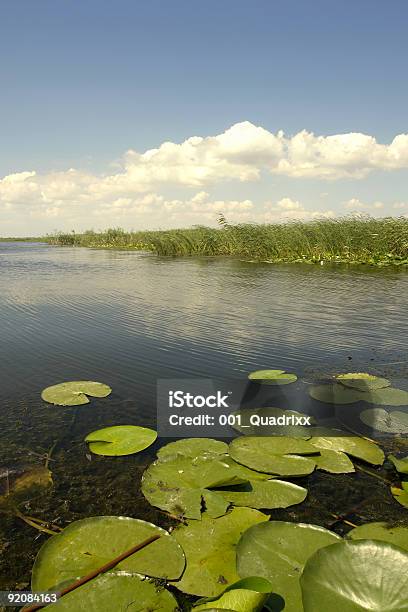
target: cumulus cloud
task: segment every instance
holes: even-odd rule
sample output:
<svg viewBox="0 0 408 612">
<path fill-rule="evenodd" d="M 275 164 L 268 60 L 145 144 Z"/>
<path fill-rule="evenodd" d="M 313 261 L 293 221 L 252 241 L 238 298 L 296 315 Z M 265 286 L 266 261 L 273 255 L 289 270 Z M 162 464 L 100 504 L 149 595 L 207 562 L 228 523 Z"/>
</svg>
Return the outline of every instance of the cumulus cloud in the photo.
<svg viewBox="0 0 408 612">
<path fill-rule="evenodd" d="M 361 179 L 376 170 L 388 171 L 408 168 L 408 134 L 397 135 L 389 144 L 381 144 L 372 136 L 360 133 L 352 133 L 323 136 L 304 130 L 290 137 L 282 131 L 274 133 L 246 121 L 234 125 L 222 133 L 214 136 L 193 136 L 180 143 L 165 142 L 156 148 L 143 151 L 129 150 L 111 173 L 99 174 L 72 168 L 62 171 L 39 174 L 32 170 L 11 174 L 0 180 L 0 211 L 41 218 L 63 218 L 101 217 L 113 213 L 119 217 L 126 214 L 139 215 L 160 210 L 173 215 L 177 213 L 207 220 L 221 210 L 244 220 L 254 206 L 250 200 L 218 200 L 210 197 L 204 189 L 218 184 L 252 182 L 261 180 L 265 176 L 277 175 L 302 179 L 332 180 L 346 178 Z M 331 215 L 332 211 L 309 211 L 297 202 L 285 198 L 268 207 L 267 214 L 281 218 L 313 218 L 313 215 Z M 346 210 L 375 210 L 381 208 L 381 203 L 366 204 L 355 198 L 344 204 Z M 167 194 L 174 189 L 187 191 L 178 199 L 171 199 Z"/>
<path fill-rule="evenodd" d="M 345 208 L 351 211 L 359 211 L 363 210 L 368 211 L 374 211 L 382 209 L 384 207 L 384 203 L 380 201 L 375 201 L 371 203 L 367 203 L 363 202 L 357 198 L 353 198 L 344 203 Z"/>
<path fill-rule="evenodd" d="M 297 200 L 294 200 L 288 197 L 284 197 L 275 203 L 271 202 L 267 202 L 264 207 L 266 211 L 263 216 L 264 222 L 275 222 L 293 220 L 311 220 L 321 218 L 331 218 L 335 216 L 335 212 L 332 210 L 319 211 L 321 210 L 310 210 Z"/>
</svg>

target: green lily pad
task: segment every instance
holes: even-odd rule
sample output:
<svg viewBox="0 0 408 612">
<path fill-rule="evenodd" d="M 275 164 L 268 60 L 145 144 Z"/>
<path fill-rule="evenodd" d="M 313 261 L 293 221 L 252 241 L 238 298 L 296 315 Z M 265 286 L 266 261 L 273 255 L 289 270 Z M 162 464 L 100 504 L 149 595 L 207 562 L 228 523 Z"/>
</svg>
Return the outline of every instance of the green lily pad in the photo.
<svg viewBox="0 0 408 612">
<path fill-rule="evenodd" d="M 383 451 L 378 445 L 371 441 L 364 438 L 349 435 L 342 430 L 321 428 L 314 428 L 312 439 L 308 442 L 319 450 L 329 450 L 340 451 L 356 458 L 361 459 L 373 465 L 382 465 L 385 458 Z"/>
<path fill-rule="evenodd" d="M 283 370 L 274 370 L 266 369 L 264 370 L 259 370 L 251 372 L 248 376 L 249 379 L 263 384 L 278 385 L 284 385 L 292 383 L 297 380 L 297 376 L 292 373 L 288 373 Z"/>
<path fill-rule="evenodd" d="M 313 525 L 280 521 L 272 521 L 250 527 L 242 536 L 237 547 L 237 566 L 238 574 L 242 577 L 257 575 L 270 580 L 273 585 L 273 591 L 282 597 L 285 601 L 285 612 L 298 612 L 302 610 L 299 578 L 304 565 L 310 556 L 314 554 L 316 550 L 334 543 L 341 539 L 338 535 L 321 527 Z M 327 608 L 327 612 L 336 608 Z"/>
<path fill-rule="evenodd" d="M 391 492 L 395 500 L 401 505 L 407 508 L 408 508 L 408 486 L 404 486 L 404 483 L 401 483 L 402 487 L 403 488 L 394 487 L 390 487 Z"/>
<path fill-rule="evenodd" d="M 398 458 L 393 455 L 389 455 L 387 458 L 393 463 L 395 467 L 398 472 L 404 474 L 408 474 L 408 456 L 402 457 L 403 458 Z"/>
<path fill-rule="evenodd" d="M 342 612 L 364 612 L 368 611 L 389 612 L 407 612 L 408 592 L 408 552 L 389 543 L 371 540 L 357 540 L 340 542 L 318 550 L 307 562 L 300 579 L 304 612 L 326 612 L 330 610 L 338 610 Z"/>
<path fill-rule="evenodd" d="M 173 531 L 172 536 L 184 550 L 187 564 L 181 579 L 175 585 L 180 591 L 191 594 L 208 597 L 217 597 L 225 590 L 226 586 L 233 584 L 239 579 L 236 569 L 236 546 L 242 534 L 250 527 L 255 524 L 268 521 L 269 517 L 255 509 L 247 508 L 233 508 L 229 513 L 219 518 L 214 519 L 204 513 L 201 521 L 192 521 L 185 525 L 181 525 Z"/>
<path fill-rule="evenodd" d="M 215 498 L 216 493 L 212 494 L 207 490 L 211 488 L 241 484 L 247 480 L 238 475 L 230 461 L 226 462 L 216 456 L 204 455 L 193 458 L 180 455 L 168 455 L 152 463 L 143 475 L 141 489 L 143 494 L 150 504 L 173 514 L 200 520 L 203 502 L 211 505 L 206 509 L 211 516 L 216 517 L 224 514 L 229 504 L 221 497 L 217 505 Z"/>
<path fill-rule="evenodd" d="M 331 473 L 339 474 L 356 472 L 352 462 L 346 454 L 340 451 L 323 449 L 320 449 L 320 455 L 315 457 L 316 468 Z"/>
<path fill-rule="evenodd" d="M 316 454 L 318 451 L 305 440 L 299 438 L 279 437 L 241 437 L 235 439 L 230 443 L 229 450 L 231 457 L 236 461 L 250 468 L 259 472 L 265 472 L 282 476 L 295 476 L 306 475 L 312 473 L 316 464 L 314 459 L 298 455 L 305 455 Z"/>
<path fill-rule="evenodd" d="M 95 454 L 109 456 L 119 456 L 133 454 L 141 451 L 153 444 L 157 437 L 157 432 L 151 429 L 132 425 L 114 426 L 94 431 L 87 435 L 85 440 L 89 445 L 89 450 Z"/>
<path fill-rule="evenodd" d="M 100 398 L 108 396 L 112 390 L 108 385 L 102 383 L 90 381 L 73 381 L 62 383 L 48 387 L 42 391 L 41 396 L 44 401 L 52 404 L 64 406 L 72 406 L 81 405 L 89 403 L 88 396 Z"/>
<path fill-rule="evenodd" d="M 268 509 L 285 508 L 303 502 L 307 495 L 308 490 L 293 483 L 277 480 L 268 480 L 266 481 L 255 481 L 249 482 L 238 487 L 240 490 L 221 491 L 218 493 L 235 506 L 241 506 L 262 509 Z"/>
<path fill-rule="evenodd" d="M 100 575 L 93 580 L 62 597 L 57 603 L 47 606 L 44 610 L 63 612 L 77 612 L 81 610 L 104 612 L 109 612 L 126 610 L 126 612 L 154 611 L 167 612 L 175 612 L 179 611 L 177 600 L 167 590 L 148 581 L 135 576 L 121 576 L 109 573 Z"/>
<path fill-rule="evenodd" d="M 379 377 L 366 373 L 347 373 L 345 374 L 340 374 L 335 377 L 338 382 L 347 387 L 351 387 L 364 392 L 387 387 L 391 384 L 389 380 L 384 378 Z"/>
<path fill-rule="evenodd" d="M 204 454 L 210 454 L 223 455 L 228 453 L 228 445 L 224 442 L 209 438 L 189 438 L 185 439 L 181 439 L 167 444 L 159 449 L 157 453 L 157 457 L 162 458 L 171 455 L 177 455 L 177 454 L 192 458 Z"/>
<path fill-rule="evenodd" d="M 48 591 L 63 582 L 73 581 L 102 566 L 139 543 L 156 534 L 162 536 L 158 540 L 119 563 L 111 573 L 124 572 L 135 574 L 136 573 L 156 578 L 177 579 L 184 569 L 185 561 L 183 551 L 167 531 L 145 521 L 127 517 L 101 516 L 79 520 L 70 524 L 59 534 L 53 536 L 44 543 L 35 560 L 32 572 L 32 591 Z"/>
<path fill-rule="evenodd" d="M 314 385 L 309 388 L 309 395 L 316 400 L 328 404 L 351 404 L 362 400 L 363 393 L 355 389 L 345 387 L 344 385 L 333 383 L 335 384 Z"/>
<path fill-rule="evenodd" d="M 389 527 L 386 522 L 372 522 L 352 529 L 347 535 L 347 537 L 353 540 L 367 539 L 384 541 L 398 546 L 408 551 L 408 527 L 399 526 Z"/>
<path fill-rule="evenodd" d="M 367 396 L 366 401 L 373 404 L 391 406 L 408 406 L 408 392 L 397 388 L 388 387 L 371 391 Z"/>
<path fill-rule="evenodd" d="M 386 410 L 379 408 L 366 409 L 360 413 L 360 418 L 363 423 L 369 426 L 369 427 L 378 431 L 389 433 L 408 433 L 408 414 L 400 411 L 387 412 Z"/>
<path fill-rule="evenodd" d="M 293 437 L 301 437 L 305 439 L 309 439 L 308 425 L 300 425 L 296 424 L 299 419 L 309 416 L 294 410 L 286 410 L 274 407 L 263 407 L 254 409 L 243 409 L 232 413 L 240 418 L 240 425 L 237 421 L 233 428 L 244 435 L 266 436 L 277 435 L 283 435 Z M 314 423 L 313 417 L 310 417 L 310 424 Z"/>
<path fill-rule="evenodd" d="M 238 612 L 260 612 L 267 600 L 273 588 L 272 584 L 266 579 L 258 577 L 250 577 L 238 581 L 225 589 L 220 597 L 202 599 L 198 601 L 196 606 L 193 607 L 193 612 L 214 610 L 214 606 L 218 607 L 215 609 L 224 610 L 229 609 Z"/>
</svg>

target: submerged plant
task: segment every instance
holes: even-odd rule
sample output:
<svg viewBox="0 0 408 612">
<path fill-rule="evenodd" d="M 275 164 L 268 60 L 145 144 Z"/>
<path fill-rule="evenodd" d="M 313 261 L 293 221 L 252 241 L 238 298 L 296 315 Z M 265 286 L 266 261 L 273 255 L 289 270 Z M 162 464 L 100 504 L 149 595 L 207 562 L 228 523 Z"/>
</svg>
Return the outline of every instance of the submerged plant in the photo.
<svg viewBox="0 0 408 612">
<path fill-rule="evenodd" d="M 379 408 L 375 408 L 362 411 L 359 416 L 360 420 L 369 427 L 375 430 L 387 433 L 408 433 L 408 413 L 400 411 L 387 412 L 386 410 Z"/>
</svg>

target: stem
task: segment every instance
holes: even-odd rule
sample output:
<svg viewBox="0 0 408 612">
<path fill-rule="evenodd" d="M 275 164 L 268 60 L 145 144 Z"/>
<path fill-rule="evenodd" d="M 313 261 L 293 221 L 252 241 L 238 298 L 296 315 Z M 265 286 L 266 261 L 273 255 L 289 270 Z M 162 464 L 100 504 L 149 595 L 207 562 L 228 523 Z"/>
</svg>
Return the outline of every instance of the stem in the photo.
<svg viewBox="0 0 408 612">
<path fill-rule="evenodd" d="M 370 470 L 359 465 L 355 464 L 355 467 L 359 470 L 366 473 L 391 486 L 393 485 L 393 482 L 375 473 Z"/>
<path fill-rule="evenodd" d="M 45 527 L 41 524 L 34 521 L 30 518 L 27 517 L 23 514 L 17 509 L 15 509 L 15 515 L 22 520 L 27 524 L 35 528 L 40 531 L 41 531 L 50 535 L 55 535 L 55 531 L 53 531 Z"/>
<path fill-rule="evenodd" d="M 101 574 L 113 568 L 119 563 L 133 554 L 138 551 L 149 545 L 160 538 L 161 536 L 157 534 L 152 536 L 144 541 L 128 550 L 99 568 L 91 572 L 85 576 L 79 579 L 56 594 L 61 597 L 74 590 Z M 44 602 L 40 604 L 36 604 L 25 609 L 25 612 L 33 612 L 42 608 L 50 604 Z"/>
</svg>

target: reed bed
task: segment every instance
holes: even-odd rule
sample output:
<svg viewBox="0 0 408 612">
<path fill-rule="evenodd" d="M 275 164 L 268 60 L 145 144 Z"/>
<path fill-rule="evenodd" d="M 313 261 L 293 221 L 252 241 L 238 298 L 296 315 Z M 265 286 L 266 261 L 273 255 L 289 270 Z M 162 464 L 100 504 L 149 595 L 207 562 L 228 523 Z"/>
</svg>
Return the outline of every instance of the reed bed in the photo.
<svg viewBox="0 0 408 612">
<path fill-rule="evenodd" d="M 321 219 L 308 222 L 296 221 L 272 224 L 229 224 L 222 215 L 217 228 L 198 226 L 188 229 L 177 229 L 158 231 L 128 231 L 118 228 L 100 232 L 88 231 L 81 234 L 71 233 L 59 233 L 45 238 L 50 244 L 102 248 L 115 248 L 145 250 L 164 256 L 188 256 L 192 255 L 211 256 L 238 256 L 250 260 L 276 262 L 332 262 L 361 263 L 377 265 L 394 264 L 408 264 L 408 218 L 403 217 L 395 218 L 347 217 L 332 219 Z"/>
</svg>

